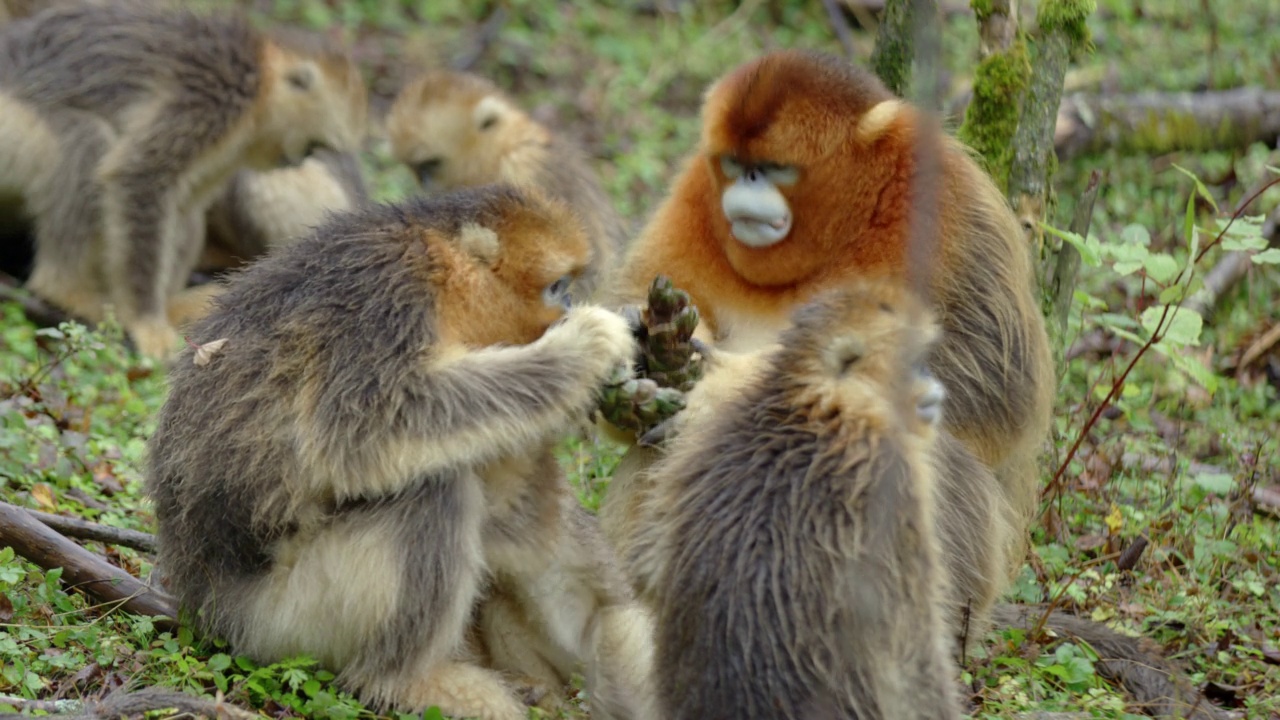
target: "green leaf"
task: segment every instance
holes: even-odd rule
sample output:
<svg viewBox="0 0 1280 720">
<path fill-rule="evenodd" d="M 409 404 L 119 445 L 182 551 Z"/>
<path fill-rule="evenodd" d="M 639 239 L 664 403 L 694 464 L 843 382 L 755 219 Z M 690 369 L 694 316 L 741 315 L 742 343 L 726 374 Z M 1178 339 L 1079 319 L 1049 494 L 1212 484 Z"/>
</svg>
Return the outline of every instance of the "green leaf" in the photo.
<svg viewBox="0 0 1280 720">
<path fill-rule="evenodd" d="M 1183 353 L 1165 354 L 1171 357 L 1175 366 L 1206 390 L 1211 396 L 1216 392 L 1219 382 L 1218 375 L 1198 360 Z"/>
<path fill-rule="evenodd" d="M 1059 238 L 1073 247 L 1080 253 L 1082 263 L 1090 267 L 1098 267 L 1101 263 L 1101 243 L 1097 238 L 1091 235 L 1086 238 L 1081 237 L 1075 233 L 1060 230 L 1044 223 L 1040 223 L 1040 227 L 1046 232 Z"/>
<path fill-rule="evenodd" d="M 1232 475 L 1224 473 L 1198 473 L 1194 479 L 1194 484 L 1208 492 L 1223 496 L 1229 495 L 1235 486 L 1235 480 Z"/>
<path fill-rule="evenodd" d="M 1143 267 L 1149 277 L 1161 284 L 1168 283 L 1179 273 L 1179 267 L 1177 261 L 1172 257 L 1163 253 L 1149 255 L 1144 262 Z"/>
<path fill-rule="evenodd" d="M 309 697 L 315 697 L 320 691 L 322 686 L 320 682 L 314 678 L 305 682 L 302 689 Z"/>
<path fill-rule="evenodd" d="M 224 671 L 230 668 L 232 661 L 229 655 L 221 652 L 210 657 L 207 662 L 207 666 L 214 671 Z"/>
<path fill-rule="evenodd" d="M 1280 264 L 1280 248 L 1271 248 L 1255 254 L 1251 257 L 1251 261 L 1256 264 Z"/>
<path fill-rule="evenodd" d="M 1131 224 L 1122 229 L 1121 236 L 1125 243 L 1132 245 L 1139 245 L 1143 247 L 1149 247 L 1150 243 L 1150 237 L 1149 232 L 1146 227 L 1140 224 Z"/>
<path fill-rule="evenodd" d="M 1262 250 L 1268 246 L 1268 240 L 1260 236 L 1252 236 L 1250 237 L 1225 237 L 1220 244 L 1223 250 L 1233 252 Z"/>
<path fill-rule="evenodd" d="M 1164 305 L 1170 305 L 1175 304 L 1182 300 L 1185 296 L 1186 287 L 1181 284 L 1174 284 L 1162 290 L 1158 297 L 1159 302 Z"/>
<path fill-rule="evenodd" d="M 1166 316 L 1165 306 L 1154 306 L 1144 311 L 1141 318 L 1142 325 L 1151 336 L 1156 335 L 1157 331 L 1161 334 L 1161 342 L 1177 345 L 1198 345 L 1204 319 L 1196 311 L 1186 308 L 1170 308 Z M 1161 318 L 1164 318 L 1164 326 L 1160 327 Z"/>
<path fill-rule="evenodd" d="M 433 706 L 426 709 L 421 716 L 423 720 L 447 720 L 440 708 L 436 706 Z"/>
<path fill-rule="evenodd" d="M 1213 208 L 1215 213 L 1219 211 L 1218 205 L 1206 187 L 1196 175 L 1188 170 L 1173 163 L 1173 167 L 1187 176 L 1192 179 L 1195 185 L 1196 192 L 1210 204 Z"/>
<path fill-rule="evenodd" d="M 1198 245 L 1197 230 L 1195 223 L 1195 198 L 1193 194 L 1188 199 L 1184 222 L 1184 236 L 1188 239 L 1189 247 L 1194 248 Z M 1190 256 L 1192 260 L 1196 259 L 1194 249 Z"/>
</svg>

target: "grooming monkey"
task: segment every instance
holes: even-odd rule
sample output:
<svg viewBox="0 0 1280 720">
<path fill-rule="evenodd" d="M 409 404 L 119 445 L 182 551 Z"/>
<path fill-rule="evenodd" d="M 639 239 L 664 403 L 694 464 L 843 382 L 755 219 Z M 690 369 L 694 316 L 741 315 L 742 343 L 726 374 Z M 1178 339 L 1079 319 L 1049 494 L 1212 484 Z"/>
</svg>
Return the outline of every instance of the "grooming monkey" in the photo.
<svg viewBox="0 0 1280 720">
<path fill-rule="evenodd" d="M 494 182 L 532 185 L 567 202 L 584 224 L 594 253 L 587 271 L 575 282 L 575 298 L 590 298 L 613 267 L 626 242 L 628 232 L 584 153 L 577 147 L 533 119 L 489 81 L 472 74 L 438 71 L 415 78 L 401 91 L 388 113 L 387 128 L 395 158 L 409 167 L 426 190 L 445 190 Z"/>
<path fill-rule="evenodd" d="M 228 341 L 206 365 L 197 366 L 187 348 L 170 371 L 171 390 L 150 443 L 147 488 L 156 505 L 160 562 L 181 605 L 205 628 L 263 663 L 306 652 L 337 672 L 339 681 L 373 706 L 418 710 L 434 705 L 451 715 L 509 719 L 526 716 L 512 686 L 475 656 L 475 621 L 495 667 L 523 671 L 529 657 L 557 670 L 560 663 L 585 663 L 594 718 L 648 718 L 651 623 L 572 493 L 551 452 L 557 438 L 589 413 L 603 379 L 637 350 L 624 318 L 591 305 L 566 309 L 568 287 L 585 265 L 590 245 L 568 208 L 526 191 L 498 185 L 334 216 L 314 233 L 238 272 L 191 332 L 194 342 Z M 517 613 L 525 624 L 509 637 L 503 633 L 503 613 Z M 485 608 L 489 587 L 500 607 Z"/>
<path fill-rule="evenodd" d="M 368 202 L 368 193 L 358 158 L 353 154 L 321 149 L 314 152 L 298 165 L 262 171 L 243 169 L 235 174 L 224 192 L 206 212 L 207 230 L 206 245 L 198 269 L 208 272 L 237 267 L 291 241 L 297 240 L 322 222 L 327 213 L 346 211 Z"/>
<path fill-rule="evenodd" d="M 57 6 L 0 29 L 0 196 L 21 198 L 25 213 L 34 220 L 36 251 L 28 286 L 35 294 L 88 321 L 100 320 L 108 303 L 140 352 L 165 357 L 177 343 L 173 323 L 201 314 L 209 289 L 182 291 L 203 247 L 204 212 L 239 167 L 269 168 L 300 161 L 316 146 L 353 151 L 364 132 L 367 92 L 352 61 L 315 39 L 291 33 L 259 34 L 239 15 L 206 16 L 133 2 Z"/>
<path fill-rule="evenodd" d="M 945 628 L 942 606 L 947 581 L 933 519 L 935 495 L 928 455 L 944 392 L 923 366 L 936 332 L 923 305 L 894 280 L 862 282 L 800 309 L 778 347 L 751 354 L 750 385 L 704 422 L 685 424 L 679 445 L 652 470 L 664 479 L 641 509 L 648 515 L 632 565 L 644 596 L 657 610 L 655 669 L 664 718 L 960 718 L 951 636 Z M 699 385 L 691 392 L 691 404 L 710 385 Z"/>
<path fill-rule="evenodd" d="M 624 261 L 614 301 L 638 302 L 657 273 L 689 293 L 703 320 L 697 335 L 720 353 L 749 352 L 768 346 L 789 323 L 791 311 L 817 294 L 863 276 L 905 277 L 916 112 L 889 92 L 873 75 L 831 55 L 786 50 L 766 55 L 731 71 L 708 90 L 702 110 L 702 141 Z M 957 636 L 980 637 L 994 602 L 1022 560 L 1028 521 L 1037 496 L 1036 456 L 1047 433 L 1053 376 L 1044 324 L 1034 299 L 1032 265 L 1016 220 L 992 182 L 955 140 L 941 137 L 939 213 L 940 243 L 928 291 L 943 333 L 928 366 L 948 392 L 948 406 L 934 451 L 937 468 L 987 468 L 953 490 L 976 504 L 990 505 L 1001 516 L 977 529 L 944 499 L 938 500 L 941 541 L 946 552 L 973 556 L 954 586 L 952 606 L 966 608 L 947 620 Z M 601 508 L 601 525 L 625 556 L 635 523 L 625 519 L 636 484 L 666 481 L 643 469 L 656 453 L 648 449 L 622 461 Z M 966 539 L 988 531 L 998 533 L 992 542 L 969 544 Z"/>
</svg>

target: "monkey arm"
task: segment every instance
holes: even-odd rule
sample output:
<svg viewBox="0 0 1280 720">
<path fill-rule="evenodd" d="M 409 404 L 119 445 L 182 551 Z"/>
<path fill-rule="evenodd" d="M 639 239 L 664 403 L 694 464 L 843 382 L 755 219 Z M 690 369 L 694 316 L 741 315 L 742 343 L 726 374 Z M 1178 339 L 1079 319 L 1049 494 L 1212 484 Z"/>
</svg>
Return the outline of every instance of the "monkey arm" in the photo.
<svg viewBox="0 0 1280 720">
<path fill-rule="evenodd" d="M 585 421 L 601 384 L 615 366 L 630 361 L 634 354 L 634 342 L 624 319 L 602 308 L 585 306 L 572 309 L 563 322 L 551 328 L 538 341 L 522 346 L 497 346 L 435 358 L 403 394 L 386 433 L 371 428 L 347 457 L 333 452 L 334 447 L 352 447 L 351 431 L 361 420 L 332 416 L 302 449 L 314 467 L 341 471 L 352 486 L 349 494 L 395 491 L 384 483 L 389 466 L 407 483 L 426 474 L 466 469 L 528 450 L 565 431 L 579 415 Z M 334 469 L 335 456 L 346 461 Z"/>
<path fill-rule="evenodd" d="M 97 173 L 102 201 L 103 240 L 106 251 L 104 261 L 111 276 L 125 279 L 113 289 L 117 310 L 126 326 L 137 318 L 163 318 L 170 277 L 177 273 L 185 280 L 191 269 L 177 267 L 182 258 L 196 256 L 185 247 L 202 239 L 187 232 L 189 226 L 181 216 L 190 202 L 194 182 L 207 181 L 212 168 L 192 166 L 210 164 L 205 158 L 228 132 L 235 108 L 225 108 L 219 113 L 210 113 L 206 103 L 182 102 L 180 97 L 131 117 L 119 140 L 105 155 Z"/>
</svg>

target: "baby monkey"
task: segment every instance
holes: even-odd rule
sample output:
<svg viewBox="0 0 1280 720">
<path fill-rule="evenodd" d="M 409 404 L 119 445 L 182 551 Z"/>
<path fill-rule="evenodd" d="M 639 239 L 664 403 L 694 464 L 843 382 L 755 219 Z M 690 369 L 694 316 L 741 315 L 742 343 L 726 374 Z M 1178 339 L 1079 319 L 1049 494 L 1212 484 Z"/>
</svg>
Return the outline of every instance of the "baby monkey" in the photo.
<svg viewBox="0 0 1280 720">
<path fill-rule="evenodd" d="M 527 714 L 507 678 L 478 661 L 472 628 L 479 621 L 495 667 L 545 678 L 549 672 L 524 662 L 586 665 L 593 718 L 647 718 L 651 626 L 589 518 L 584 518 L 553 455 L 554 443 L 576 422 L 584 422 L 606 377 L 636 353 L 629 325 L 621 316 L 593 305 L 566 309 L 568 287 L 586 262 L 588 242 L 567 208 L 527 190 L 490 186 L 335 215 L 313 233 L 235 274 L 189 337 L 202 344 L 225 339 L 219 351 L 198 361 L 187 348 L 170 371 L 171 390 L 149 447 L 147 488 L 156 503 L 161 564 L 182 607 L 238 651 L 266 662 L 306 653 L 338 673 L 338 681 L 374 707 L 416 711 L 438 705 L 447 715 L 513 720 Z M 501 594 L 502 612 L 483 611 L 491 591 Z M 510 617 L 521 621 L 511 634 L 503 631 Z"/>
<path fill-rule="evenodd" d="M 439 71 L 417 77 L 400 92 L 389 113 L 386 124 L 395 158 L 412 170 L 424 189 L 434 192 L 495 182 L 531 185 L 566 202 L 585 225 L 593 254 L 587 269 L 574 285 L 574 299 L 590 298 L 607 275 L 624 246 L 628 232 L 585 154 L 575 145 L 536 121 L 489 81 L 473 74 Z"/>
<path fill-rule="evenodd" d="M 657 611 L 656 657 L 657 691 L 667 718 L 930 718 L 959 718 L 960 708 L 943 603 L 946 577 L 934 524 L 934 487 L 928 452 L 941 416 L 943 389 L 926 371 L 926 355 L 939 334 L 924 304 L 898 281 L 867 279 L 801 307 L 778 345 L 753 355 L 754 369 L 722 369 L 755 379 L 714 416 L 685 424 L 671 452 L 651 471 L 664 477 L 650 503 L 649 536 L 632 558 L 642 593 Z M 699 386 L 690 395 L 690 408 L 697 407 Z M 716 367 L 704 382 L 715 384 Z"/>
</svg>

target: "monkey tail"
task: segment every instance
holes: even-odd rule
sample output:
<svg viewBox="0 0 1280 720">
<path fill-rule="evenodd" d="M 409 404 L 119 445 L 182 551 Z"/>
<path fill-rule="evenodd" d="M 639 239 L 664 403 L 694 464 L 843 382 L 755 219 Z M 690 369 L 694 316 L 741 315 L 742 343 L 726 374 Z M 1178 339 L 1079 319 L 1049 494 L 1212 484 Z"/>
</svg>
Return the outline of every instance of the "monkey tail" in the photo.
<svg viewBox="0 0 1280 720">
<path fill-rule="evenodd" d="M 1227 715 L 1213 705 L 1194 687 L 1183 672 L 1163 656 L 1152 640 L 1125 636 L 1097 622 L 1055 610 L 1050 613 L 1042 626 L 1059 636 L 1086 642 L 1099 656 L 1098 671 L 1106 679 L 1122 686 L 1132 697 L 1134 704 L 1153 717 L 1192 720 L 1225 720 Z M 1044 606 L 1003 604 L 996 607 L 993 614 L 997 628 L 1011 627 L 1030 630 L 1036 627 L 1047 610 Z"/>
</svg>

